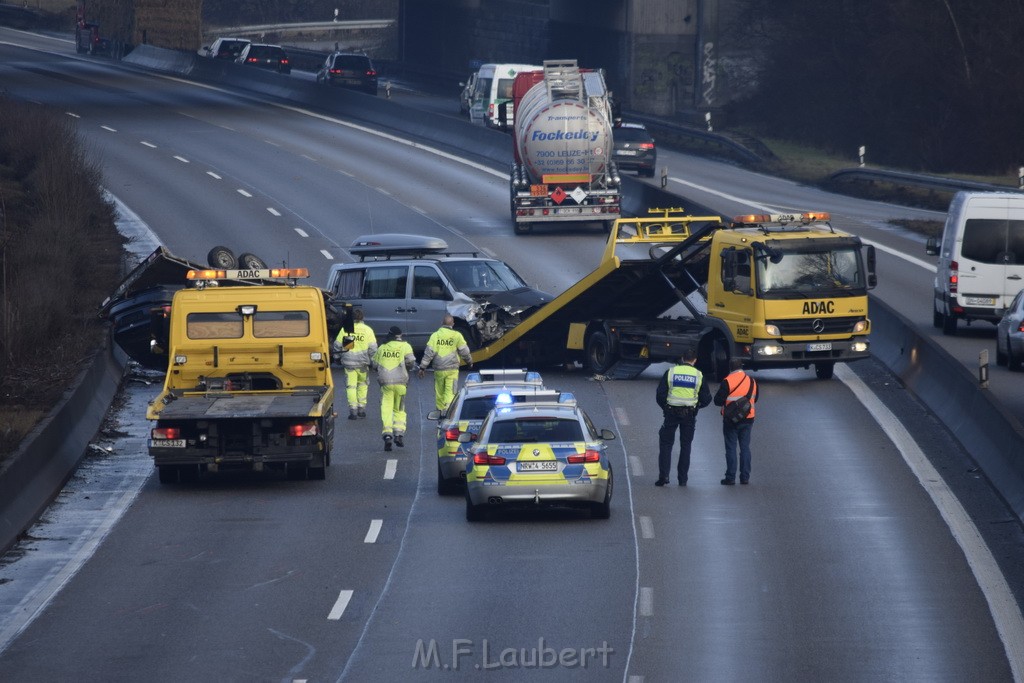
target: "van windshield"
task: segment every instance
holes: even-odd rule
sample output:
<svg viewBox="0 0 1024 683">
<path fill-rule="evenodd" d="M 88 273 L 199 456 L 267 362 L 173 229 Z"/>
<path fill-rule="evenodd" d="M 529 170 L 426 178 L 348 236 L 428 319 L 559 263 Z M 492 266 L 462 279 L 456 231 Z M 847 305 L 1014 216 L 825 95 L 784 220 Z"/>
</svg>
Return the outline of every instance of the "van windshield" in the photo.
<svg viewBox="0 0 1024 683">
<path fill-rule="evenodd" d="M 987 264 L 1015 264 L 1024 263 L 1024 221 L 1018 220 L 988 219 L 968 219 L 965 224 L 961 253 L 963 258 Z"/>
<path fill-rule="evenodd" d="M 500 261 L 454 261 L 437 263 L 448 278 L 457 289 L 468 293 L 508 291 L 529 287 L 509 266 Z"/>
</svg>

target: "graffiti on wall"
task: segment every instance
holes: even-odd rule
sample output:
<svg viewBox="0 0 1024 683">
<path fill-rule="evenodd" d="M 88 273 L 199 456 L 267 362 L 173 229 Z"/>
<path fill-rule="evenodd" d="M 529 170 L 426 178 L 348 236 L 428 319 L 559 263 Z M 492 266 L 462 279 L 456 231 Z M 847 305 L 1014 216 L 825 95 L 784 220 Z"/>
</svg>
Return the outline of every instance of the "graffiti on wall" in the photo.
<svg viewBox="0 0 1024 683">
<path fill-rule="evenodd" d="M 699 106 L 705 106 L 709 107 L 714 106 L 715 102 L 716 92 L 715 88 L 716 82 L 717 60 L 715 56 L 715 47 L 713 42 L 706 42 L 703 46 L 701 60 L 701 101 Z"/>
</svg>

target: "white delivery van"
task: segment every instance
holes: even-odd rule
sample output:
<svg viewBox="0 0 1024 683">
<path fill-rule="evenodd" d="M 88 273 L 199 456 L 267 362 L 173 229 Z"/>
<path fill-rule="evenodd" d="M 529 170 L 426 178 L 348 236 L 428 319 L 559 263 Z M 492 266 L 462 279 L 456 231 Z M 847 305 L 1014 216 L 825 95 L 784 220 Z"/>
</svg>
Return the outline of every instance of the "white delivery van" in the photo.
<svg viewBox="0 0 1024 683">
<path fill-rule="evenodd" d="M 517 73 L 524 71 L 542 70 L 542 66 L 523 64 L 497 64 L 489 63 L 481 66 L 477 74 L 476 86 L 470 112 L 470 119 L 477 123 L 483 123 L 492 128 L 504 129 L 499 121 L 499 113 L 498 108 L 502 103 L 511 101 L 513 82 Z M 511 127 L 515 118 L 510 104 L 506 116 L 507 129 Z"/>
<path fill-rule="evenodd" d="M 1024 193 L 1008 192 L 962 192 L 957 193 L 951 201 L 941 241 L 934 238 L 927 240 L 926 253 L 939 256 L 934 287 L 934 325 L 948 335 L 955 334 L 958 320 L 963 319 L 969 324 L 974 320 L 985 320 L 996 324 L 1018 291 L 1024 286 Z"/>
</svg>

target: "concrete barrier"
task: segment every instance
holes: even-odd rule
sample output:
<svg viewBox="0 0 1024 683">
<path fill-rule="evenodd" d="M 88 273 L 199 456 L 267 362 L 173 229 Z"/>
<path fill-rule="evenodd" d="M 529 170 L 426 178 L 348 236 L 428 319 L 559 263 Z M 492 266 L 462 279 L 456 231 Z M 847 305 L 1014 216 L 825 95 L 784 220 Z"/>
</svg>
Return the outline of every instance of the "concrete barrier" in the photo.
<svg viewBox="0 0 1024 683">
<path fill-rule="evenodd" d="M 90 442 L 97 432 L 119 388 L 124 366 L 115 356 L 108 341 L 97 352 L 56 406 L 26 438 L 12 456 L 5 461 L 0 476 L 0 552 L 7 551 L 35 521 L 60 491 L 83 457 Z"/>
</svg>

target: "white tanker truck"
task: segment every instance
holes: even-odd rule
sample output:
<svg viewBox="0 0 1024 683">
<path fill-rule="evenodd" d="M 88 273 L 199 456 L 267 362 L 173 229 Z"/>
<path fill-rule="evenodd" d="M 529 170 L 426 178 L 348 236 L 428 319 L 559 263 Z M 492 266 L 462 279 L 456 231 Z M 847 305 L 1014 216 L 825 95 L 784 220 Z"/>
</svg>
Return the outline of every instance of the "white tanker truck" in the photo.
<svg viewBox="0 0 1024 683">
<path fill-rule="evenodd" d="M 511 213 L 516 234 L 528 233 L 536 223 L 599 222 L 608 230 L 619 215 L 621 200 L 621 180 L 611 156 L 613 147 L 611 103 L 602 72 L 597 70 L 581 70 L 575 60 L 553 60 L 543 62 L 543 70 L 518 73 L 513 86 L 514 128 L 514 161 L 510 174 Z"/>
</svg>

